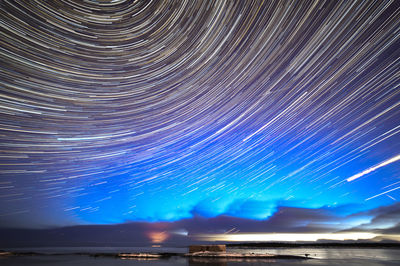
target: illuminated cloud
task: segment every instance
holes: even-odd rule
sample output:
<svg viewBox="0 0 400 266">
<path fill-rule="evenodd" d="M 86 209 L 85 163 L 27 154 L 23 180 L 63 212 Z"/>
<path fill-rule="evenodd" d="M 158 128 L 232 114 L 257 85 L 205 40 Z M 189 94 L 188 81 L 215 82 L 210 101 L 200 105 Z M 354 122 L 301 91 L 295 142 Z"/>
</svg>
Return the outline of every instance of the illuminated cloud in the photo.
<svg viewBox="0 0 400 266">
<path fill-rule="evenodd" d="M 398 222 L 400 217 L 399 204 L 394 204 L 389 206 L 343 216 L 340 207 L 331 209 L 327 208 L 313 209 L 278 207 L 276 212 L 266 220 L 258 220 L 224 216 L 209 218 L 197 216 L 173 222 L 154 223 L 142 222 L 135 222 L 113 225 L 103 225 L 99 226 L 91 225 L 37 230 L 27 229 L 0 229 L 0 234 L 5 237 L 0 239 L 0 245 L 6 246 L 47 245 L 92 245 L 127 246 L 155 244 L 170 245 L 183 245 L 203 241 L 207 242 L 220 241 L 234 242 L 241 241 L 284 241 L 369 240 L 373 241 L 390 240 L 400 240 L 400 227 Z"/>
<path fill-rule="evenodd" d="M 166 231 L 159 232 L 155 231 L 151 231 L 147 233 L 147 235 L 152 243 L 159 244 L 164 242 L 168 239 L 169 235 Z"/>
</svg>

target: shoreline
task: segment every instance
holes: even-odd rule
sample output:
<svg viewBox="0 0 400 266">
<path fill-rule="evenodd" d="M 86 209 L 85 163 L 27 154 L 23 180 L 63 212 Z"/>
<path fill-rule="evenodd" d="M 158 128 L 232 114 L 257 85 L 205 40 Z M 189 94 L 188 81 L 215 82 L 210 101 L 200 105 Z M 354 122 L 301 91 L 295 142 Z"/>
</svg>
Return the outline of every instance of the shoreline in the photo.
<svg viewBox="0 0 400 266">
<path fill-rule="evenodd" d="M 265 242 L 257 242 L 255 243 L 232 243 L 226 244 L 227 248 L 244 248 L 242 249 L 251 248 L 400 248 L 400 243 L 296 243 L 274 242 L 267 243 Z"/>
<path fill-rule="evenodd" d="M 173 257 L 195 258 L 216 259 L 284 259 L 313 259 L 306 254 L 305 256 L 287 255 L 264 254 L 246 253 L 222 252 L 207 252 L 185 253 L 148 253 L 144 252 L 138 253 L 92 253 L 88 252 L 66 253 L 52 253 L 54 254 L 35 252 L 18 252 L 0 251 L 0 257 L 9 257 L 32 256 L 88 256 L 97 258 L 98 257 L 107 257 L 123 259 L 167 259 Z"/>
<path fill-rule="evenodd" d="M 269 243 L 236 243 L 226 244 L 228 249 L 237 249 L 220 252 L 203 251 L 190 253 L 182 250 L 177 252 L 149 251 L 124 252 L 118 251 L 109 252 L 97 251 L 84 251 L 66 252 L 64 251 L 51 253 L 39 251 L 27 251 L 9 250 L 5 248 L 0 249 L 0 258 L 30 256 L 87 256 L 96 258 L 105 257 L 120 259 L 145 260 L 164 259 L 168 259 L 172 257 L 178 257 L 190 259 L 205 259 L 240 260 L 244 260 L 281 259 L 294 259 L 301 260 L 314 258 L 309 256 L 313 249 L 323 248 L 324 249 L 328 248 L 347 249 L 396 249 L 400 248 L 400 243 L 283 243 L 279 242 Z M 310 251 L 306 251 L 301 255 L 273 254 L 267 253 L 269 249 L 280 249 L 278 248 L 295 249 L 310 249 Z M 251 253 L 245 251 L 253 249 L 265 249 L 265 253 Z"/>
</svg>

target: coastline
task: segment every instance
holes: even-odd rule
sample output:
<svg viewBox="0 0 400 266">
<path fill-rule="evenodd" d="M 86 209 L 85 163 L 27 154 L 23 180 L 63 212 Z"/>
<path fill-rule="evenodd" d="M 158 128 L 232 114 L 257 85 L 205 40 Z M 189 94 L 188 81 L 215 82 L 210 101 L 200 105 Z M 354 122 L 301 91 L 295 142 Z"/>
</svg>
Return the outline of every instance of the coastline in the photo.
<svg viewBox="0 0 400 266">
<path fill-rule="evenodd" d="M 162 259 L 174 257 L 197 258 L 237 259 L 312 259 L 306 254 L 303 256 L 289 255 L 263 254 L 248 253 L 226 252 L 209 252 L 183 253 L 149 253 L 145 252 L 137 253 L 93 253 L 89 252 L 67 253 L 52 253 L 54 254 L 35 252 L 14 252 L 0 250 L 0 257 L 28 256 L 70 256 L 74 255 L 96 257 L 110 257 L 122 259 Z"/>
<path fill-rule="evenodd" d="M 124 251 L 116 249 L 112 251 L 92 250 L 94 251 L 85 251 L 84 247 L 78 247 L 72 252 L 62 250 L 58 250 L 53 252 L 24 249 L 9 249 L 4 247 L 0 249 L 0 258 L 15 257 L 29 257 L 44 256 L 48 257 L 55 256 L 84 256 L 97 258 L 104 257 L 120 259 L 145 260 L 151 260 L 176 258 L 199 259 L 222 259 L 226 261 L 237 260 L 257 260 L 270 259 L 274 260 L 287 259 L 302 260 L 319 258 L 315 255 L 313 250 L 320 249 L 341 249 L 345 250 L 358 249 L 400 249 L 400 243 L 289 243 L 275 242 L 273 243 L 236 243 L 226 244 L 228 250 L 223 252 L 217 252 L 205 251 L 188 253 L 186 248 L 180 248 L 180 250 L 153 250 L 139 249 L 135 251 Z M 283 249 L 279 254 L 271 254 L 271 249 Z M 288 250 L 302 249 L 301 253 L 293 253 Z M 262 251 L 253 253 L 251 249 L 258 249 Z M 288 252 L 283 251 L 287 249 Z"/>
<path fill-rule="evenodd" d="M 242 249 L 249 248 L 400 248 L 400 243 L 370 243 L 372 242 L 364 243 L 298 243 L 276 242 L 253 242 L 251 243 L 232 243 L 226 244 L 227 247 L 232 248 L 244 248 Z"/>
</svg>

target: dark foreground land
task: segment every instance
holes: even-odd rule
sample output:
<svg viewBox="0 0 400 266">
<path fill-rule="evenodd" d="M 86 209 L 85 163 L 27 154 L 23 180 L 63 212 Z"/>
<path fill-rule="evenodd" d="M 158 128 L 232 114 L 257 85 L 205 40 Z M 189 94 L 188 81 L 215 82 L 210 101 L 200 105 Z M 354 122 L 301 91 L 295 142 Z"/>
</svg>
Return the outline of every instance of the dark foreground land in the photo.
<svg viewBox="0 0 400 266">
<path fill-rule="evenodd" d="M 277 242 L 273 243 L 249 243 L 227 244 L 228 248 L 236 250 L 235 252 L 205 252 L 185 253 L 163 252 L 150 252 L 120 253 L 115 252 L 107 253 L 97 252 L 53 253 L 31 252 L 9 251 L 0 250 L 0 258 L 17 257 L 37 257 L 42 256 L 46 257 L 57 256 L 69 256 L 73 255 L 93 257 L 97 258 L 97 257 L 138 260 L 146 260 L 178 258 L 187 258 L 191 260 L 223 259 L 228 261 L 239 260 L 254 260 L 258 261 L 267 260 L 302 260 L 311 259 L 310 254 L 304 254 L 304 256 L 292 255 L 288 249 L 294 249 L 298 248 L 302 249 L 306 248 L 315 249 L 340 249 L 344 248 L 349 250 L 354 249 L 374 249 L 378 250 L 393 249 L 400 249 L 400 243 L 282 243 Z M 251 249 L 273 249 L 276 248 L 284 248 L 289 254 L 283 251 L 284 254 L 272 254 L 261 252 L 263 253 L 252 253 Z M 243 253 L 240 249 L 246 250 Z"/>
<path fill-rule="evenodd" d="M 365 243 L 296 243 L 274 242 L 266 243 L 265 241 L 260 243 L 241 243 L 227 244 L 226 246 L 229 248 L 400 248 L 400 243 L 369 243 L 371 242 Z"/>
<path fill-rule="evenodd" d="M 219 252 L 207 252 L 185 253 L 56 253 L 52 254 L 35 252 L 16 252 L 0 251 L 0 257 L 27 256 L 57 256 L 74 255 L 78 255 L 96 257 L 111 257 L 123 259 L 157 259 L 170 258 L 175 256 L 178 257 L 198 258 L 233 259 L 310 259 L 309 257 L 305 256 L 286 255 L 264 254 L 245 253 Z"/>
</svg>

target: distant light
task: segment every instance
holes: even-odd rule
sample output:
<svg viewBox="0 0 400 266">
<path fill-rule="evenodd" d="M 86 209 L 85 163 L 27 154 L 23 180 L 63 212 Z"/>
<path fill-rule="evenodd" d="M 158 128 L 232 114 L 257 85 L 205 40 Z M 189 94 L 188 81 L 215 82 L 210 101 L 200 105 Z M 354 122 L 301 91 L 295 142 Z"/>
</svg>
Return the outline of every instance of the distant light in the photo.
<svg viewBox="0 0 400 266">
<path fill-rule="evenodd" d="M 167 232 L 163 231 L 162 232 L 156 231 L 150 231 L 152 232 L 148 232 L 147 235 L 150 239 L 152 243 L 157 243 L 155 244 L 163 243 L 169 236 L 169 234 Z"/>
<path fill-rule="evenodd" d="M 282 241 L 286 242 L 297 241 L 306 241 L 329 240 L 342 240 L 340 241 L 348 240 L 371 239 L 378 236 L 378 234 L 363 232 L 352 232 L 350 233 L 307 233 L 309 234 L 303 233 L 249 233 L 227 234 L 206 234 L 197 236 L 199 240 L 214 241 L 245 241 L 250 242 L 273 241 Z"/>
</svg>

